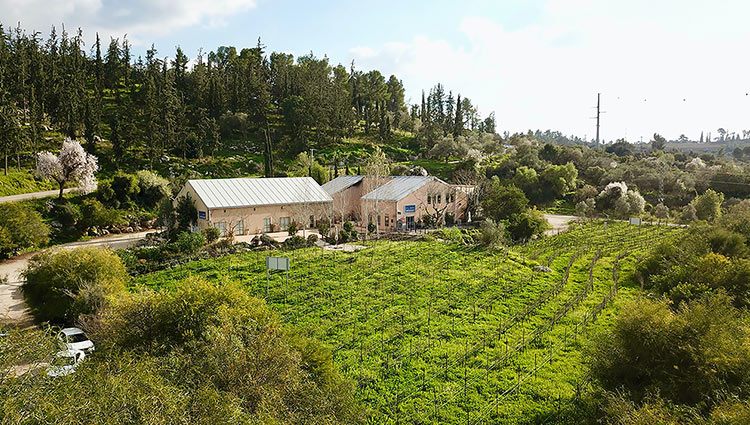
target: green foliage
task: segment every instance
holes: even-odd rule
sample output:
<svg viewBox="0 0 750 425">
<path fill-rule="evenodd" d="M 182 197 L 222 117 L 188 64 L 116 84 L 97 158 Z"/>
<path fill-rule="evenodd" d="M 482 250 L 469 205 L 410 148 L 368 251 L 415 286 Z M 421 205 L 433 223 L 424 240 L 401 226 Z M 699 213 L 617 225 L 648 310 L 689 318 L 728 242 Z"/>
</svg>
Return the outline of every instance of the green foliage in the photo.
<svg viewBox="0 0 750 425">
<path fill-rule="evenodd" d="M 57 185 L 53 182 L 46 180 L 37 180 L 30 171 L 23 170 L 21 171 L 9 171 L 8 175 L 0 175 L 0 196 L 6 196 L 41 191 L 53 190 L 57 189 Z"/>
<path fill-rule="evenodd" d="M 512 217 L 508 221 L 508 230 L 512 239 L 518 241 L 523 241 L 528 240 L 534 237 L 541 236 L 550 227 L 543 215 L 543 213 L 535 209 L 532 209 Z"/>
<path fill-rule="evenodd" d="M 709 188 L 705 193 L 696 197 L 690 204 L 694 207 L 697 218 L 701 220 L 712 221 L 721 216 L 721 205 L 724 200 L 724 193 L 719 193 Z"/>
<path fill-rule="evenodd" d="M 138 182 L 138 198 L 141 204 L 147 208 L 152 209 L 159 205 L 162 200 L 169 198 L 171 193 L 169 181 L 166 179 L 146 170 L 141 170 L 136 173 L 136 178 Z"/>
<path fill-rule="evenodd" d="M 211 226 L 212 227 L 207 227 L 201 230 L 201 232 L 203 235 L 207 243 L 212 243 L 219 239 L 221 233 L 219 229 L 215 227 Z"/>
<path fill-rule="evenodd" d="M 52 216 L 67 229 L 73 227 L 81 216 L 80 212 L 76 206 L 66 200 L 56 200 L 52 208 Z"/>
<path fill-rule="evenodd" d="M 717 395 L 729 393 L 737 394 L 747 390 L 750 383 L 750 347 L 747 343 L 749 337 L 748 324 L 744 315 L 733 307 L 729 298 L 720 294 L 685 303 L 678 311 L 672 311 L 667 301 L 642 298 L 627 305 L 619 315 L 614 328 L 598 337 L 589 357 L 592 372 L 605 388 L 612 390 L 624 389 L 638 402 L 650 394 L 659 395 L 675 403 L 692 405 L 711 404 Z"/>
<path fill-rule="evenodd" d="M 189 195 L 180 197 L 177 201 L 177 205 L 174 210 L 176 215 L 176 224 L 179 231 L 188 231 L 196 222 L 198 213 L 190 194 Z"/>
<path fill-rule="evenodd" d="M 85 231 L 92 227 L 102 227 L 118 225 L 124 223 L 120 212 L 119 210 L 104 207 L 104 205 L 95 198 L 87 198 L 82 201 L 80 208 L 80 218 L 77 224 L 82 231 Z"/>
<path fill-rule="evenodd" d="M 45 251 L 31 258 L 28 268 L 22 273 L 26 281 L 23 287 L 24 294 L 37 320 L 71 324 L 82 314 L 94 313 L 106 303 L 110 297 L 124 291 L 124 284 L 127 279 L 127 272 L 119 257 L 109 250 L 101 248 L 78 248 L 74 250 L 54 252 Z"/>
<path fill-rule="evenodd" d="M 37 212 L 29 207 L 18 203 L 0 203 L 0 256 L 6 257 L 17 251 L 28 248 L 40 246 L 48 241 L 49 231 L 47 224 L 43 223 L 41 215 Z"/>
<path fill-rule="evenodd" d="M 522 190 L 514 186 L 505 186 L 501 184 L 498 178 L 494 177 L 486 182 L 483 191 L 484 195 L 481 200 L 480 204 L 484 212 L 485 216 L 489 217 L 496 221 L 506 220 L 523 213 L 528 209 L 528 200 Z"/>
<path fill-rule="evenodd" d="M 185 254 L 191 254 L 196 252 L 206 244 L 207 240 L 202 232 L 195 233 L 191 232 L 180 232 L 174 244 L 178 252 Z"/>
<path fill-rule="evenodd" d="M 143 291 L 119 299 L 103 313 L 92 335 L 102 347 L 143 354 L 159 364 L 175 366 L 165 377 L 171 383 L 195 395 L 211 389 L 216 399 L 232 406 L 239 417 L 256 418 L 272 422 L 295 423 L 359 423 L 360 413 L 351 396 L 352 387 L 339 376 L 332 364 L 329 351 L 320 344 L 289 331 L 261 300 L 249 296 L 240 286 L 232 283 L 216 284 L 195 278 L 182 281 L 174 291 L 159 292 Z M 192 410 L 182 408 L 184 415 Z"/>
<path fill-rule="evenodd" d="M 479 243 L 485 246 L 492 247 L 502 245 L 505 241 L 507 237 L 505 227 L 502 222 L 496 222 L 489 218 L 482 222 L 480 229 Z"/>
<path fill-rule="evenodd" d="M 138 178 L 134 175 L 122 173 L 118 173 L 112 178 L 111 185 L 114 196 L 111 201 L 113 206 L 116 208 L 129 208 L 133 206 L 134 200 L 138 193 Z"/>
</svg>

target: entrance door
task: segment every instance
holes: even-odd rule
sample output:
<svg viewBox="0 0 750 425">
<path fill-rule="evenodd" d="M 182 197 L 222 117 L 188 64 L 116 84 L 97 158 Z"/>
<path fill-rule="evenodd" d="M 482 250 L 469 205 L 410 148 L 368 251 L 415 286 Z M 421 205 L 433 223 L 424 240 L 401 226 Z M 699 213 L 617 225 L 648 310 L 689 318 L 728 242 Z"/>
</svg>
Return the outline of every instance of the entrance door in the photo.
<svg viewBox="0 0 750 425">
<path fill-rule="evenodd" d="M 410 230 L 415 228 L 415 223 L 414 216 L 407 216 L 406 219 L 406 224 L 407 230 Z"/>
<path fill-rule="evenodd" d="M 271 218 L 264 218 L 264 233 L 268 233 L 271 232 Z"/>
</svg>

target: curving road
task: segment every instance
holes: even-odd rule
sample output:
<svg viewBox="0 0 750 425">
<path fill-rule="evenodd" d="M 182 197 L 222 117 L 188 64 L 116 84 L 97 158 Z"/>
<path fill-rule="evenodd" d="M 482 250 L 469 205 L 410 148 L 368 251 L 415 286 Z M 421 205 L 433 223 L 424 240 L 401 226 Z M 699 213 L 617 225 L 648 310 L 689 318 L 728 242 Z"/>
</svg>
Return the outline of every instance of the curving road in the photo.
<svg viewBox="0 0 750 425">
<path fill-rule="evenodd" d="M 9 284 L 0 284 L 0 323 L 8 323 L 20 326 L 32 325 L 32 318 L 25 303 L 21 289 L 23 282 L 21 272 L 27 267 L 29 259 L 40 251 L 34 251 L 11 258 L 0 263 L 0 276 L 7 276 Z M 146 234 L 154 230 L 136 233 L 104 236 L 87 240 L 58 245 L 50 248 L 54 250 L 65 249 L 73 249 L 86 246 L 105 246 L 115 249 L 125 248 L 135 245 L 144 238 Z"/>
</svg>

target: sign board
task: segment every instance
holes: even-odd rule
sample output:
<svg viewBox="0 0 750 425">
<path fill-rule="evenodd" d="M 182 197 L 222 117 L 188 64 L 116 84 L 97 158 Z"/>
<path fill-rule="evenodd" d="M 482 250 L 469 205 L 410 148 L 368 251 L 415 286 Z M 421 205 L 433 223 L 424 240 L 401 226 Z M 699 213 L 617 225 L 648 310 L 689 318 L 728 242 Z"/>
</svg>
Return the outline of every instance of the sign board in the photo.
<svg viewBox="0 0 750 425">
<path fill-rule="evenodd" d="M 632 225 L 641 225 L 641 218 L 633 217 L 631 217 L 629 221 L 629 224 Z"/>
<path fill-rule="evenodd" d="M 277 270 L 288 271 L 290 268 L 290 262 L 288 257 L 276 257 L 270 256 L 266 258 L 266 266 L 268 270 Z"/>
<path fill-rule="evenodd" d="M 405 213 L 415 213 L 416 211 L 416 206 L 414 205 L 405 205 L 404 208 Z"/>
<path fill-rule="evenodd" d="M 203 220 L 207 219 L 207 215 L 206 211 L 198 211 L 198 218 Z"/>
</svg>

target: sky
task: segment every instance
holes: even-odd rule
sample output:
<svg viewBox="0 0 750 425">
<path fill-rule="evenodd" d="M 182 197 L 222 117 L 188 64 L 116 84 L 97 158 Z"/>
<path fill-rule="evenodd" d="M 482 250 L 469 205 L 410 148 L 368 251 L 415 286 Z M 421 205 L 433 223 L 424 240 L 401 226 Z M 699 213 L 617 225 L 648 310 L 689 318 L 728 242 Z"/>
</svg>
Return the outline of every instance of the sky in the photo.
<svg viewBox="0 0 750 425">
<path fill-rule="evenodd" d="M 655 131 L 673 140 L 682 134 L 697 140 L 702 132 L 750 130 L 750 31 L 746 30 L 750 3 L 744 0 L 631 0 L 627 1 L 565 0 L 358 1 L 250 0 L 0 0 L 0 24 L 48 33 L 52 25 L 72 31 L 81 27 L 89 48 L 97 31 L 104 40 L 126 36 L 140 55 L 153 43 L 162 57 L 172 56 L 177 44 L 193 59 L 201 47 L 205 52 L 222 45 L 255 46 L 259 37 L 269 50 L 329 57 L 333 64 L 353 64 L 360 70 L 378 69 L 387 76 L 394 74 L 405 83 L 407 102 L 420 103 L 421 93 L 439 82 L 454 93 L 470 98 L 482 116 L 495 112 L 499 133 L 549 129 L 594 139 L 596 94 L 601 92 L 601 139 L 610 140 L 624 138 L 631 142 L 650 141 Z"/>
</svg>

